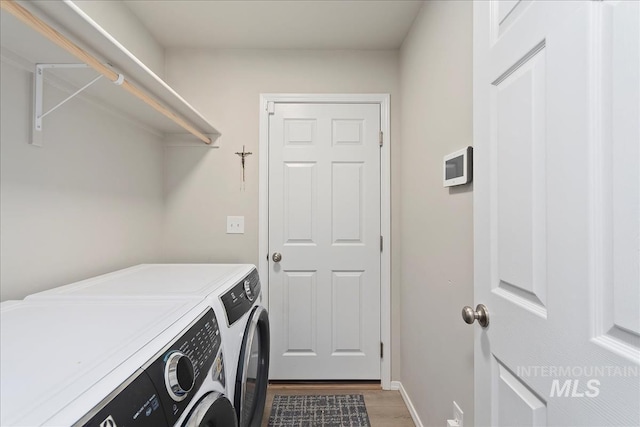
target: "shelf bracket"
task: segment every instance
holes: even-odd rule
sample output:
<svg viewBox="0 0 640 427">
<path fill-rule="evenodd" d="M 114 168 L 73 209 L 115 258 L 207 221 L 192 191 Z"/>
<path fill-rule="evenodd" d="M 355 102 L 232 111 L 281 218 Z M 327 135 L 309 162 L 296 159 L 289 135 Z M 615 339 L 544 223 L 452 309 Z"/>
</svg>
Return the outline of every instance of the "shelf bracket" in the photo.
<svg viewBox="0 0 640 427">
<path fill-rule="evenodd" d="M 48 115 L 101 79 L 104 76 L 101 74 L 45 112 L 43 112 L 44 106 L 44 73 L 46 69 L 66 69 L 89 68 L 91 67 L 85 63 L 67 64 L 47 64 L 41 63 L 35 65 L 34 80 L 34 96 L 33 123 L 31 144 L 36 146 L 43 147 L 42 143 L 43 119 Z M 124 76 L 120 73 L 117 80 L 112 83 L 120 86 L 124 80 Z"/>
</svg>

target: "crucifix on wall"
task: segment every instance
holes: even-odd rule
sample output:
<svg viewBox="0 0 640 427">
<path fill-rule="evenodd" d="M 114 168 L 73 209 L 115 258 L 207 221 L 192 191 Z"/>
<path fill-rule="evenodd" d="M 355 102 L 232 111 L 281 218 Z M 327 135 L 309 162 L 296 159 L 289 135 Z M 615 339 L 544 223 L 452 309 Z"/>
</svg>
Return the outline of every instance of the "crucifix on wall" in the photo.
<svg viewBox="0 0 640 427">
<path fill-rule="evenodd" d="M 244 191 L 245 189 L 245 158 L 250 155 L 252 155 L 252 152 L 247 152 L 245 151 L 245 147 L 243 144 L 243 148 L 242 152 L 236 152 L 235 154 L 241 157 L 242 173 L 242 181 L 241 190 Z"/>
</svg>

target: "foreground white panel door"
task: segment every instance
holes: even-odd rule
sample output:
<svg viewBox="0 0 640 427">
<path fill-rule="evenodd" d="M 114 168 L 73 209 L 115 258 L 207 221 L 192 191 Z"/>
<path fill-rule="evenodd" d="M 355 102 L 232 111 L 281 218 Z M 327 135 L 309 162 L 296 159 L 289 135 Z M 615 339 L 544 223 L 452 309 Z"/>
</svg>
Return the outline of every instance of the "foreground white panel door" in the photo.
<svg viewBox="0 0 640 427">
<path fill-rule="evenodd" d="M 380 379 L 380 106 L 376 104 L 291 104 L 277 103 L 269 120 L 269 297 L 271 328 L 271 356 L 270 379 Z"/>
<path fill-rule="evenodd" d="M 475 370 L 476 426 L 569 426 L 640 425 L 640 3 L 636 1 L 604 2 L 521 1 L 474 2 L 475 303 L 487 305 L 490 323 L 486 329 L 475 323 Z"/>
</svg>

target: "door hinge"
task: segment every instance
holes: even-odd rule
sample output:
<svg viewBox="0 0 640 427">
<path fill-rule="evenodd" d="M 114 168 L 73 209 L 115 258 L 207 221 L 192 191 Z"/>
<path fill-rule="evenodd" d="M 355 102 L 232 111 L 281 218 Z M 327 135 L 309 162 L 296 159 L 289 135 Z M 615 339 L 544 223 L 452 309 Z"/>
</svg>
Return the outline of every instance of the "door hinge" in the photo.
<svg viewBox="0 0 640 427">
<path fill-rule="evenodd" d="M 384 346 L 383 342 L 380 342 L 380 357 L 382 360 L 384 353 Z"/>
<path fill-rule="evenodd" d="M 269 115 L 273 115 L 275 112 L 275 102 L 271 101 L 268 101 L 266 104 L 266 110 Z"/>
<path fill-rule="evenodd" d="M 379 144 L 381 148 L 383 145 L 383 131 L 380 131 L 379 136 Z"/>
<path fill-rule="evenodd" d="M 380 252 L 383 252 L 383 236 L 380 236 Z"/>
</svg>

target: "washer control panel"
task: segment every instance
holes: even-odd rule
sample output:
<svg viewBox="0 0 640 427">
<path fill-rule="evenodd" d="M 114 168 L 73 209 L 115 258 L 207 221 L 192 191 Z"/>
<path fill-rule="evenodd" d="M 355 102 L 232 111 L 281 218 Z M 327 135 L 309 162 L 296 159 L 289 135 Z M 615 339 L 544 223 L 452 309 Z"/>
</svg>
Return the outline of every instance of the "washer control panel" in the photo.
<svg viewBox="0 0 640 427">
<path fill-rule="evenodd" d="M 152 382 L 146 373 L 140 369 L 135 378 L 123 390 L 118 390 L 105 400 L 109 401 L 86 423 L 78 422 L 75 426 L 98 427 L 116 427 L 120 426 L 143 427 L 158 427 L 167 426 L 165 415 L 162 410 L 158 394 Z"/>
<path fill-rule="evenodd" d="M 169 425 L 174 425 L 193 397 L 193 391 L 198 390 L 212 366 L 221 347 L 221 337 L 216 317 L 212 309 L 209 309 L 194 325 L 164 351 L 146 370 L 157 390 Z"/>
<path fill-rule="evenodd" d="M 155 427 L 174 426 L 210 371 L 215 375 L 223 372 L 222 359 L 217 364 L 215 369 L 211 369 L 221 348 L 221 338 L 218 323 L 213 309 L 207 309 L 181 336 L 166 347 L 156 359 L 151 361 L 145 371 L 142 367 L 118 388 L 108 396 L 88 414 L 73 426 L 110 427 Z"/>
<path fill-rule="evenodd" d="M 260 296 L 261 286 L 257 270 L 253 269 L 250 273 L 224 294 L 220 297 L 225 309 L 227 320 L 229 327 L 233 324 L 252 308 L 254 301 Z"/>
</svg>

